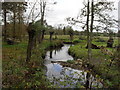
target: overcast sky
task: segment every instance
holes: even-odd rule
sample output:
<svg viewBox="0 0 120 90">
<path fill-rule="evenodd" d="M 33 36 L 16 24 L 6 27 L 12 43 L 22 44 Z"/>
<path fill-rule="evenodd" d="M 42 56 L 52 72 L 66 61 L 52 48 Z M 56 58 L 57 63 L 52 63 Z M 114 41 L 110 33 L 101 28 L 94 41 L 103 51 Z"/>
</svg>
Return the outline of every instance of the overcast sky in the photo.
<svg viewBox="0 0 120 90">
<path fill-rule="evenodd" d="M 77 16 L 80 12 L 81 8 L 83 8 L 83 2 L 82 4 L 83 0 L 53 0 L 58 2 L 56 3 L 58 4 L 52 5 L 48 5 L 46 13 L 46 19 L 48 24 L 54 26 L 56 26 L 60 24 L 64 24 L 66 25 L 68 24 L 66 20 L 67 17 L 77 17 Z M 118 16 L 118 10 L 114 11 L 110 13 L 114 15 L 117 20 Z M 110 1 L 115 2 L 115 8 L 119 9 L 118 8 L 118 1 L 120 0 L 107 0 Z M 74 26 L 73 28 L 78 30 L 80 29 Z M 30 1 L 32 0 L 28 0 Z"/>
<path fill-rule="evenodd" d="M 81 8 L 83 8 L 83 0 L 52 0 L 55 1 L 58 3 L 54 5 L 49 4 L 47 5 L 46 18 L 48 24 L 54 26 L 56 26 L 60 24 L 64 24 L 67 25 L 67 23 L 66 18 L 69 17 L 77 17 L 77 16 L 80 12 Z M 107 1 L 111 1 L 115 2 L 115 8 L 119 9 L 118 8 L 118 1 L 120 0 L 109 0 Z M 113 14 L 116 18 L 117 20 L 118 16 L 118 10 L 115 11 L 110 14 Z M 30 0 L 28 1 L 33 3 L 36 1 L 34 0 Z M 29 9 L 27 12 L 27 15 L 30 11 Z M 74 29 L 78 29 L 80 28 L 74 27 Z M 37 10 L 35 14 L 40 11 Z M 32 7 L 32 5 L 29 5 L 29 7 Z M 51 1 L 51 0 L 47 0 L 50 1 Z M 39 7 L 38 5 L 37 7 Z"/>
<path fill-rule="evenodd" d="M 79 13 L 80 9 L 83 7 L 82 2 L 82 0 L 58 0 L 56 5 L 52 6 L 51 10 L 52 8 L 52 12 L 49 12 L 49 15 L 47 15 L 48 19 L 47 18 L 48 23 L 53 24 L 51 25 L 62 24 L 67 24 L 66 19 L 68 17 L 76 17 Z"/>
<path fill-rule="evenodd" d="M 77 16 L 79 13 L 81 9 L 82 7 L 83 9 L 83 3 L 82 5 L 83 0 L 57 0 L 57 4 L 52 6 L 52 8 L 51 6 L 52 12 L 51 10 L 47 16 L 47 19 L 48 23 L 52 25 L 63 24 L 67 24 L 66 18 L 69 17 L 77 17 Z M 108 0 L 110 1 L 114 1 L 115 3 L 115 8 L 118 8 L 118 1 L 116 0 Z M 118 9 L 117 11 L 113 11 L 115 12 L 111 14 L 114 14 L 117 20 L 118 14 Z"/>
</svg>

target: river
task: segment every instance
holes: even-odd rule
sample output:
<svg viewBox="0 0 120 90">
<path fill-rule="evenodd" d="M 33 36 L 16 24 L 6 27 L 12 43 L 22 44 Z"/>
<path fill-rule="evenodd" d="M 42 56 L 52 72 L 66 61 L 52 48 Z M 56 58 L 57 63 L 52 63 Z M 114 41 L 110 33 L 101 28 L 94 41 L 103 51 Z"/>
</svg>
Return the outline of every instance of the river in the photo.
<svg viewBox="0 0 120 90">
<path fill-rule="evenodd" d="M 52 83 L 57 86 L 61 88 L 61 87 L 64 88 L 77 88 L 81 86 L 79 85 L 85 85 L 86 83 L 87 78 L 86 80 L 87 71 L 86 73 L 84 70 L 79 70 L 73 69 L 69 67 L 64 67 L 61 65 L 57 63 L 51 63 L 51 61 L 61 61 L 74 60 L 74 58 L 68 54 L 68 49 L 69 49 L 71 45 L 65 44 L 64 46 L 58 49 L 51 50 L 46 53 L 45 61 L 45 65 L 47 68 L 46 77 L 47 75 L 47 77 L 51 82 Z M 99 81 L 98 83 L 97 81 L 91 74 L 90 79 L 90 83 L 93 83 L 90 85 L 98 87 L 102 87 L 102 85 Z"/>
</svg>

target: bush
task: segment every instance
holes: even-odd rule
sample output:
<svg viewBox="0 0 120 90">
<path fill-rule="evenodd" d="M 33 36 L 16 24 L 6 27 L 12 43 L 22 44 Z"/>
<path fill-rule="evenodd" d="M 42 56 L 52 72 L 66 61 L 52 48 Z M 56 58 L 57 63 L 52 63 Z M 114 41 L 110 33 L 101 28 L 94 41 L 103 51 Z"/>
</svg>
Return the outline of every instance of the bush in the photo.
<svg viewBox="0 0 120 90">
<path fill-rule="evenodd" d="M 74 40 L 73 43 L 80 43 L 82 41 L 80 40 Z"/>
<path fill-rule="evenodd" d="M 79 37 L 79 40 L 85 40 L 85 37 Z"/>
<path fill-rule="evenodd" d="M 72 64 L 76 61 L 72 60 L 68 60 L 67 62 L 71 64 Z"/>
<path fill-rule="evenodd" d="M 95 41 L 98 42 L 107 42 L 103 39 L 99 38 Z"/>
</svg>

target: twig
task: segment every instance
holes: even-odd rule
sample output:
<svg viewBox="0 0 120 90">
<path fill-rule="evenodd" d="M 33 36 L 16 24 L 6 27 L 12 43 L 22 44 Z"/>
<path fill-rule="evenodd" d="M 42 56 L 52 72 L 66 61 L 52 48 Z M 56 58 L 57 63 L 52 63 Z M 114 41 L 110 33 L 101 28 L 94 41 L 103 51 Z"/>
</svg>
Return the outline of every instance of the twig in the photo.
<svg viewBox="0 0 120 90">
<path fill-rule="evenodd" d="M 31 14 L 32 13 L 35 6 L 37 2 L 38 1 L 36 1 L 33 6 L 28 16 L 27 21 L 27 25 L 29 23 L 29 19 Z"/>
</svg>

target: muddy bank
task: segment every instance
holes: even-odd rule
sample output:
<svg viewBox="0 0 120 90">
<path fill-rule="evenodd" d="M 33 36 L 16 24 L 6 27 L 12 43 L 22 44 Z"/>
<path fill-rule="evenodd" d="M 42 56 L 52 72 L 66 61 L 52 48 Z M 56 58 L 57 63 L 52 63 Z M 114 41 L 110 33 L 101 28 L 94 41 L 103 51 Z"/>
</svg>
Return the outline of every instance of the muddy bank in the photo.
<svg viewBox="0 0 120 90">
<path fill-rule="evenodd" d="M 74 69 L 81 70 L 82 69 L 82 65 L 77 64 L 76 66 L 76 64 L 72 64 L 67 62 L 59 61 L 51 61 L 51 63 L 57 63 L 63 66 L 64 67 L 69 67 Z"/>
<path fill-rule="evenodd" d="M 73 42 L 64 41 L 63 43 L 66 44 L 73 44 Z"/>
<path fill-rule="evenodd" d="M 91 68 L 92 70 L 94 66 L 87 63 L 80 59 L 76 59 L 78 60 L 70 61 L 66 61 L 68 62 L 62 61 L 51 61 L 51 63 L 57 63 L 63 66 L 64 67 L 68 67 L 79 70 L 83 70 L 87 71 L 87 70 L 91 71 Z"/>
</svg>

